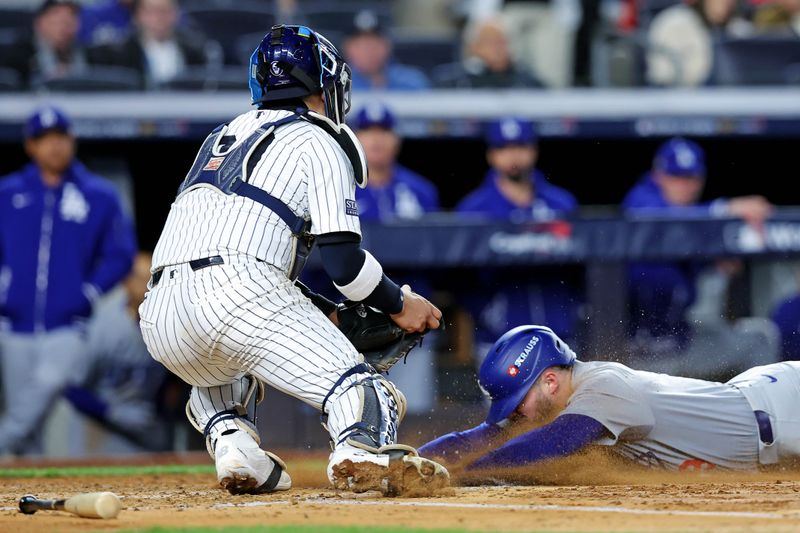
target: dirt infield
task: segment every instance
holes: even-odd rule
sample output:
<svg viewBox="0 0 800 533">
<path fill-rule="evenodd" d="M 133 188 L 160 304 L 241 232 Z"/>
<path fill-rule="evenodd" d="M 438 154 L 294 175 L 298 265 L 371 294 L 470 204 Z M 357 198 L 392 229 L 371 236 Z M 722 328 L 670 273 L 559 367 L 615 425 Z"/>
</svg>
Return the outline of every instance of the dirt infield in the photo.
<svg viewBox="0 0 800 533">
<path fill-rule="evenodd" d="M 339 525 L 447 528 L 482 531 L 755 531 L 800 532 L 800 473 L 778 472 L 750 475 L 634 473 L 614 471 L 603 465 L 604 479 L 589 466 L 602 464 L 594 457 L 558 468 L 571 473 L 553 481 L 554 474 L 542 468 L 534 477 L 551 477 L 550 485 L 522 486 L 459 487 L 433 498 L 384 498 L 372 493 L 355 495 L 328 490 L 323 470 L 324 457 L 294 457 L 289 464 L 297 489 L 277 495 L 232 497 L 216 487 L 213 474 L 39 478 L 7 478 L 0 480 L 0 531 L 18 533 L 52 531 L 66 532 L 195 526 L 220 527 L 253 525 Z M 111 490 L 123 499 L 124 510 L 117 519 L 106 521 L 82 519 L 58 512 L 40 512 L 29 517 L 15 512 L 18 497 L 29 492 L 44 498 L 57 498 L 79 492 Z"/>
</svg>

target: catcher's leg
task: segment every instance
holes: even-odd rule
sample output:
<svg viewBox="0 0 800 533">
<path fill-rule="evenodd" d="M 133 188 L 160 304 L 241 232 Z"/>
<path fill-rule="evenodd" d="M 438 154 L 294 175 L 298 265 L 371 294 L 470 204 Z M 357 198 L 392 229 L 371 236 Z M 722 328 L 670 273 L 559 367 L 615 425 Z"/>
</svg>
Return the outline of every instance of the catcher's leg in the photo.
<svg viewBox="0 0 800 533">
<path fill-rule="evenodd" d="M 253 293 L 251 303 L 255 309 L 269 309 L 271 313 L 263 312 L 264 320 L 248 320 L 249 325 L 237 323 L 237 331 L 244 331 L 242 341 L 247 343 L 237 357 L 249 372 L 271 386 L 293 396 L 321 411 L 334 446 L 327 474 L 334 486 L 355 491 L 380 490 L 387 494 L 427 492 L 449 484 L 449 475 L 443 466 L 419 457 L 412 448 L 396 444 L 397 427 L 405 411 L 405 399 L 389 382 L 375 374 L 339 329 L 292 284 L 283 283 L 271 293 Z M 276 301 L 283 304 L 280 309 L 270 309 Z M 231 346 L 232 342 L 226 338 L 226 345 Z"/>
<path fill-rule="evenodd" d="M 228 385 L 213 387 L 193 387 L 186 409 L 187 416 L 194 426 L 205 435 L 208 452 L 215 461 L 218 480 L 221 486 L 233 494 L 257 494 L 290 489 L 291 481 L 284 463 L 279 457 L 260 448 L 260 438 L 256 426 L 256 407 L 263 397 L 263 386 L 255 377 L 245 376 Z"/>
<path fill-rule="evenodd" d="M 336 488 L 358 492 L 378 490 L 388 495 L 425 495 L 449 485 L 449 473 L 442 465 L 419 456 L 414 448 L 397 443 L 397 430 L 406 410 L 406 398 L 394 385 L 379 374 L 373 374 L 367 366 L 362 364 L 345 372 L 331 390 L 323 403 L 323 419 L 331 436 L 333 452 L 330 457 L 328 468 L 328 478 Z"/>
</svg>

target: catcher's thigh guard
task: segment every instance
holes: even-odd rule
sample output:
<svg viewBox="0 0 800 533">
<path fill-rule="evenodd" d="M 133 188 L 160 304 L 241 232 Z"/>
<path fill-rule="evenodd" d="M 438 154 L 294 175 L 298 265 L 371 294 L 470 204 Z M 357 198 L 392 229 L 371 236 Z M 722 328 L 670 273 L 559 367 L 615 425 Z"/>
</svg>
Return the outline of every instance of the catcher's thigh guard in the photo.
<svg viewBox="0 0 800 533">
<path fill-rule="evenodd" d="M 330 434 L 333 450 L 342 445 L 347 445 L 375 453 L 382 447 L 396 443 L 398 427 L 406 413 L 406 400 L 403 394 L 390 382 L 380 375 L 372 373 L 367 365 L 361 364 L 346 372 L 331 390 L 323 403 L 323 421 Z"/>
</svg>

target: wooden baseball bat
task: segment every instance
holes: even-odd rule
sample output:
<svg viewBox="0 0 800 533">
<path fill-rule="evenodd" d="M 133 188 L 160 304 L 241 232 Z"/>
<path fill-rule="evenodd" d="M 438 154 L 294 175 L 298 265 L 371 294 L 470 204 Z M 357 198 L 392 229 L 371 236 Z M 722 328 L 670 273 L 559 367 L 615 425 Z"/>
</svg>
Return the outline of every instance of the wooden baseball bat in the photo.
<svg viewBox="0 0 800 533">
<path fill-rule="evenodd" d="M 48 500 L 39 499 L 32 495 L 24 495 L 19 502 L 19 511 L 25 514 L 32 514 L 39 510 L 57 510 L 69 512 L 81 517 L 109 519 L 117 516 L 122 508 L 119 498 L 113 492 L 97 492 L 80 494 L 66 499 Z"/>
</svg>

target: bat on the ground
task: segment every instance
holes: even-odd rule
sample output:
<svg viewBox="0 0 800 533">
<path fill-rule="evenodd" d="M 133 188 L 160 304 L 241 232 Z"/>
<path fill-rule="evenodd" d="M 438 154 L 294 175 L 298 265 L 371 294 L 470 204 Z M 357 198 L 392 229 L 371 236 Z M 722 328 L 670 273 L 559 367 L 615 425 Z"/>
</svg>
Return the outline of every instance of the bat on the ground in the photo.
<svg viewBox="0 0 800 533">
<path fill-rule="evenodd" d="M 66 499 L 48 500 L 39 499 L 32 495 L 24 495 L 19 502 L 19 511 L 25 514 L 32 514 L 39 510 L 57 510 L 69 512 L 81 517 L 109 519 L 117 516 L 122 508 L 119 498 L 113 492 L 97 492 L 80 494 Z"/>
</svg>

